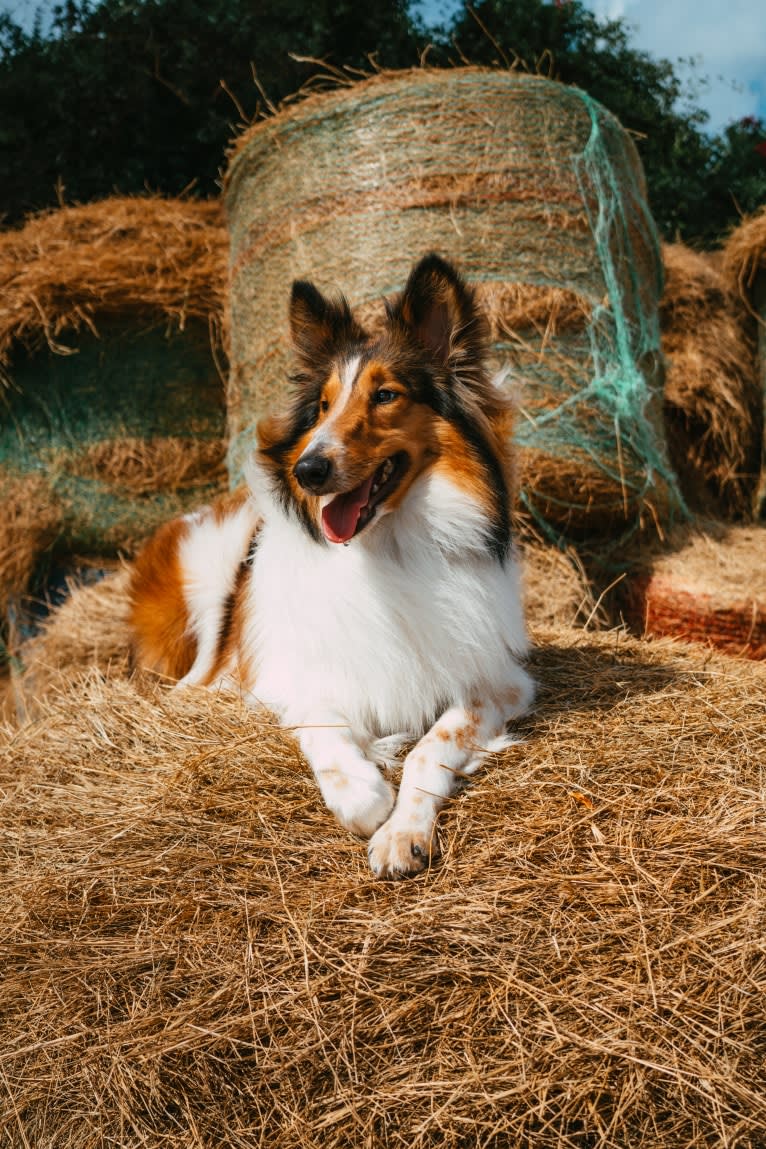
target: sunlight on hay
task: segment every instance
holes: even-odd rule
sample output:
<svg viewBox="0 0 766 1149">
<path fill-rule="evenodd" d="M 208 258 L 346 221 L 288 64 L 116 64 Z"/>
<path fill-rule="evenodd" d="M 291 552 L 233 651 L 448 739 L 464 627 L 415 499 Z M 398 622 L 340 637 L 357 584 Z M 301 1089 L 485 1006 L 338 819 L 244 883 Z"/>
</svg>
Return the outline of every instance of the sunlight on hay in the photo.
<svg viewBox="0 0 766 1149">
<path fill-rule="evenodd" d="M 766 987 L 766 832 L 763 764 L 766 739 L 766 667 L 664 642 L 639 642 L 620 632 L 588 634 L 552 620 L 537 627 L 540 644 L 531 662 L 541 689 L 536 711 L 518 726 L 524 741 L 495 757 L 441 818 L 442 863 L 420 878 L 394 885 L 372 881 L 362 845 L 339 828 L 318 800 L 315 785 L 291 738 L 267 716 L 249 713 L 233 698 L 125 678 L 122 576 L 75 596 L 52 622 L 38 654 L 63 662 L 67 612 L 76 659 L 43 689 L 34 722 L 6 730 L 0 748 L 4 882 L 0 1143 L 12 1146 L 214 1146 L 486 1146 L 693 1147 L 761 1144 L 766 1138 L 763 1000 Z"/>
<path fill-rule="evenodd" d="M 647 555 L 634 566 L 624 585 L 625 615 L 637 632 L 696 640 L 740 656 L 759 659 L 766 659 L 766 525 L 734 525 L 709 523 L 673 533 L 664 552 L 651 557 Z"/>
</svg>

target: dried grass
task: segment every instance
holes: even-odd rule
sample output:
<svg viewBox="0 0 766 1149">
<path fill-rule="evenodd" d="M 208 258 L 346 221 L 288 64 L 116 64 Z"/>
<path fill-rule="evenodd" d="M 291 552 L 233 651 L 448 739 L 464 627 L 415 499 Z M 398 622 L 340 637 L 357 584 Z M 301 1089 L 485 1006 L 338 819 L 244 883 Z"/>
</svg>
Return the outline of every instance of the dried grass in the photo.
<svg viewBox="0 0 766 1149">
<path fill-rule="evenodd" d="M 526 619 L 532 636 L 554 626 L 573 626 L 580 620 L 588 619 L 601 621 L 587 576 L 574 548 L 562 551 L 540 542 L 526 541 L 522 548 L 522 585 Z"/>
<path fill-rule="evenodd" d="M 724 246 L 722 254 L 722 268 L 731 288 L 737 291 L 743 300 L 750 306 L 755 282 L 759 272 L 766 270 L 766 205 L 758 211 L 743 219 L 739 226 L 732 232 Z"/>
<path fill-rule="evenodd" d="M 749 515 L 760 468 L 763 409 L 756 364 L 756 350 L 747 311 L 727 282 L 716 257 L 698 253 L 678 243 L 663 248 L 667 287 L 660 308 L 663 350 L 667 363 L 664 403 L 669 452 L 688 501 L 697 508 L 740 517 Z"/>
<path fill-rule="evenodd" d="M 67 353 L 71 349 L 58 343 L 64 333 L 96 330 L 98 316 L 134 314 L 164 318 L 181 329 L 192 318 L 208 321 L 217 329 L 223 308 L 226 277 L 227 240 L 219 202 L 137 197 L 113 197 L 95 203 L 47 212 L 31 217 L 21 229 L 0 234 L 0 365 L 7 365 L 14 343 L 33 349 L 46 344 L 54 351 Z"/>
<path fill-rule="evenodd" d="M 223 484 L 226 478 L 225 461 L 225 444 L 221 441 L 165 436 L 147 440 L 128 437 L 123 439 L 105 440 L 90 445 L 77 455 L 67 453 L 61 462 L 69 472 L 85 477 L 100 479 L 116 485 L 123 491 L 137 496 L 160 491 L 173 491 L 217 482 Z"/>
<path fill-rule="evenodd" d="M 53 543 L 60 529 L 61 509 L 53 498 L 49 484 L 43 475 L 34 473 L 25 476 L 5 475 L 0 467 L 0 499 L 3 503 L 0 518 L 0 620 L 5 617 L 10 598 L 24 592 L 42 553 Z"/>
<path fill-rule="evenodd" d="M 71 670 L 48 688 L 35 722 L 7 732 L 0 749 L 4 870 L 0 1142 L 12 1148 L 177 1147 L 513 1146 L 664 1149 L 762 1146 L 766 1141 L 766 830 L 763 819 L 766 667 L 665 643 L 638 642 L 619 632 L 592 636 L 557 624 L 544 631 L 533 662 L 542 689 L 536 712 L 521 725 L 526 741 L 499 756 L 442 818 L 444 861 L 424 877 L 394 886 L 372 882 L 361 845 L 345 834 L 322 807 L 294 742 L 267 717 L 246 713 L 235 698 Z M 83 625 L 103 587 L 76 607 Z"/>
</svg>

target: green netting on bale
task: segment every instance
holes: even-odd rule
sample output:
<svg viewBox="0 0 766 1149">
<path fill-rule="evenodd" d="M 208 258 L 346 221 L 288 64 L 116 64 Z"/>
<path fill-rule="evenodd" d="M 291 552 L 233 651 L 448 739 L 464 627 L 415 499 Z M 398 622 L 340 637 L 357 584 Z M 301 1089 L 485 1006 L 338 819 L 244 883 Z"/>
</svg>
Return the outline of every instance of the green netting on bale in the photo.
<svg viewBox="0 0 766 1149">
<path fill-rule="evenodd" d="M 382 296 L 400 290 L 414 261 L 429 249 L 453 258 L 480 289 L 493 321 L 497 367 L 507 366 L 522 409 L 516 436 L 520 451 L 523 501 L 549 532 L 608 533 L 648 520 L 665 520 L 684 509 L 665 449 L 660 403 L 661 369 L 657 305 L 663 282 L 659 244 L 646 201 L 644 177 L 633 143 L 616 120 L 585 93 L 541 78 L 475 69 L 386 74 L 344 90 L 312 97 L 250 130 L 237 144 L 227 177 L 225 195 L 231 238 L 231 366 L 228 401 L 231 477 L 235 483 L 254 444 L 256 419 L 283 399 L 290 367 L 286 304 L 292 278 L 311 278 L 326 290 L 341 288 L 363 314 L 373 313 Z M 581 322 L 558 325 L 540 318 L 539 293 L 563 291 L 581 302 Z M 510 287 L 536 296 L 527 318 L 505 305 Z"/>
<path fill-rule="evenodd" d="M 9 369 L 9 383 L 0 393 L 0 498 L 7 510 L 0 531 L 0 598 L 25 589 L 42 553 L 107 555 L 132 548 L 161 522 L 209 498 L 226 483 L 223 464 L 225 423 L 223 388 L 212 356 L 207 324 L 189 323 L 183 332 L 122 321 L 100 323 L 101 338 L 80 336 L 70 355 L 17 350 Z"/>
</svg>

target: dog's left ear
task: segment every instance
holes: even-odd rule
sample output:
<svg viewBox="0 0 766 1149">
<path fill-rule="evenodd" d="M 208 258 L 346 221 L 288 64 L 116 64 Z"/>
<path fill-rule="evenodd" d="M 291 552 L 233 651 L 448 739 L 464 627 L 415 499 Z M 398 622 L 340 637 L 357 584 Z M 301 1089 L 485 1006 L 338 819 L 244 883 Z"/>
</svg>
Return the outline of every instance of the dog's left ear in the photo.
<svg viewBox="0 0 766 1149">
<path fill-rule="evenodd" d="M 473 291 L 451 264 L 433 252 L 424 257 L 411 272 L 401 296 L 389 310 L 390 319 L 399 323 L 442 364 L 465 365 L 482 361 L 486 352 L 488 329 L 486 320 L 477 307 Z"/>
</svg>

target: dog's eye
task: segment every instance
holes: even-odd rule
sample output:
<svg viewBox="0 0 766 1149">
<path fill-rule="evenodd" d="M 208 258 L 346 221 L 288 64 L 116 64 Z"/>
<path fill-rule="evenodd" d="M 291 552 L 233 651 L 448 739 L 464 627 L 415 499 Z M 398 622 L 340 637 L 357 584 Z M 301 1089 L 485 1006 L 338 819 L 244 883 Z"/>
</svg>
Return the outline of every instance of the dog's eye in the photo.
<svg viewBox="0 0 766 1149">
<path fill-rule="evenodd" d="M 373 402 L 377 405 L 384 405 L 393 402 L 398 397 L 395 391 L 388 389 L 378 389 L 373 396 Z"/>
<path fill-rule="evenodd" d="M 329 408 L 329 401 L 323 398 L 320 402 L 320 410 L 325 413 Z"/>
</svg>

